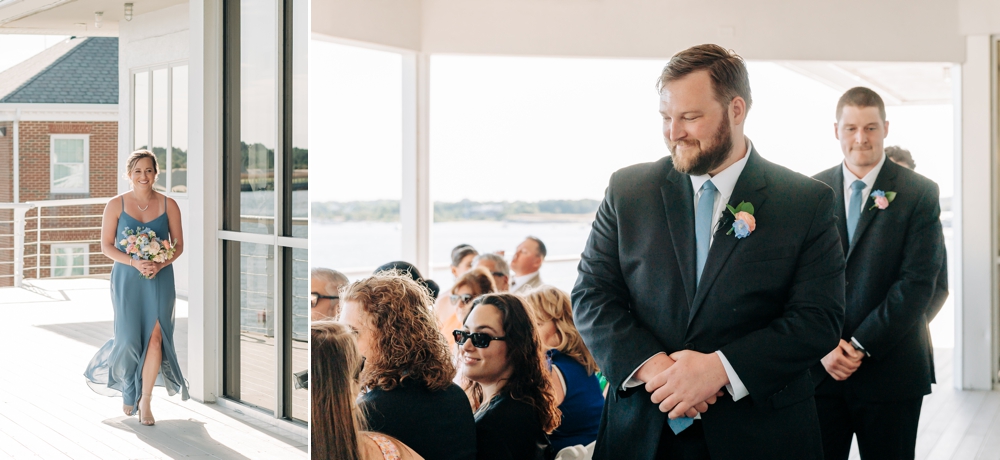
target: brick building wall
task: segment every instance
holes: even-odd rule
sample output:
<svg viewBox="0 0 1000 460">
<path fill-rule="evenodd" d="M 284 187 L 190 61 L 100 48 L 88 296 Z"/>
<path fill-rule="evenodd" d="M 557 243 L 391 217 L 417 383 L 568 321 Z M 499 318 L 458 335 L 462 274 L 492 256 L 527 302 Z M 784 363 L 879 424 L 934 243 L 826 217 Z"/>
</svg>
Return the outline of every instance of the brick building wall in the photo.
<svg viewBox="0 0 1000 460">
<path fill-rule="evenodd" d="M 20 202 L 61 199 L 110 197 L 116 195 L 119 170 L 117 150 L 118 142 L 118 122 L 55 122 L 21 121 L 19 128 Z M 50 242 L 69 243 L 77 241 L 91 241 L 88 245 L 90 274 L 108 274 L 111 267 L 99 267 L 112 262 L 100 253 L 99 237 L 103 205 L 85 205 L 41 209 L 41 220 L 37 208 L 27 213 L 25 259 L 25 278 L 51 277 L 51 270 L 47 267 L 53 265 Z M 53 134 L 89 134 L 89 193 L 69 194 L 54 194 L 51 190 L 51 138 Z M 3 140 L 11 137 L 0 138 L 0 169 L 6 157 L 7 164 L 12 164 L 12 152 L 5 156 Z M 13 279 L 0 277 L 1 286 L 11 286 Z M 12 247 L 12 237 L 9 242 L 0 238 L 0 248 Z M 7 258 L 12 260 L 13 252 L 0 249 L 0 253 L 8 253 Z M 11 202 L 13 192 L 7 199 L 0 198 L 0 202 Z M 4 274 L 2 265 L 11 266 L 10 264 L 0 264 L 0 276 Z M 0 226 L 0 234 L 11 234 Z M 4 216 L 0 211 L 0 221 L 9 221 Z M 39 237 L 43 244 L 37 245 Z M 12 184 L 6 187 L 12 190 Z M 2 261 L 5 255 L 0 254 Z"/>
</svg>

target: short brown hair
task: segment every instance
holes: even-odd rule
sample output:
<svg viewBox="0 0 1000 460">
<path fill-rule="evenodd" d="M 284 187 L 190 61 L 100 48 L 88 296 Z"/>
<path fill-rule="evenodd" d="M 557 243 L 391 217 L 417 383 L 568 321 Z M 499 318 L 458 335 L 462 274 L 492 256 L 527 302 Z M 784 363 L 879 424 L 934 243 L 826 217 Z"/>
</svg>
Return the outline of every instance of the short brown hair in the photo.
<svg viewBox="0 0 1000 460">
<path fill-rule="evenodd" d="M 886 119 L 886 112 L 884 103 L 882 99 L 877 93 L 870 89 L 865 87 L 855 87 L 850 89 L 842 95 L 838 102 L 836 110 L 836 120 L 839 122 L 842 116 L 843 108 L 848 105 L 861 108 L 868 107 L 877 107 L 883 123 Z"/>
<path fill-rule="evenodd" d="M 405 379 L 422 382 L 431 391 L 441 390 L 449 386 L 456 373 L 447 342 L 438 327 L 436 317 L 431 309 L 433 302 L 428 291 L 404 272 L 397 270 L 388 270 L 355 282 L 340 291 L 341 302 L 358 302 L 370 322 L 373 353 L 367 357 L 360 379 L 361 388 L 391 391 Z"/>
<path fill-rule="evenodd" d="M 888 146 L 883 150 L 889 159 L 905 166 L 914 171 L 916 165 L 910 151 L 898 146 Z"/>
<path fill-rule="evenodd" d="M 129 177 L 132 169 L 134 168 L 138 161 L 144 158 L 150 158 L 153 164 L 154 174 L 157 175 L 159 174 L 158 164 L 156 156 L 152 151 L 141 149 L 132 152 L 129 156 L 126 162 L 127 167 L 124 176 L 127 180 Z"/>
<path fill-rule="evenodd" d="M 705 44 L 689 48 L 674 55 L 665 66 L 657 82 L 657 88 L 660 93 L 666 84 L 677 80 L 687 75 L 700 70 L 707 71 L 713 83 L 716 98 L 723 107 L 728 107 L 729 103 L 736 97 L 744 98 L 748 112 L 752 104 L 752 97 L 748 73 L 744 59 L 733 51 L 714 44 Z"/>
<path fill-rule="evenodd" d="M 473 291 L 473 297 L 477 297 L 481 295 L 496 292 L 497 288 L 494 280 L 490 272 L 485 268 L 480 266 L 472 269 L 465 273 L 456 281 L 451 290 L 453 294 L 460 288 L 464 286 L 469 286 Z"/>
</svg>

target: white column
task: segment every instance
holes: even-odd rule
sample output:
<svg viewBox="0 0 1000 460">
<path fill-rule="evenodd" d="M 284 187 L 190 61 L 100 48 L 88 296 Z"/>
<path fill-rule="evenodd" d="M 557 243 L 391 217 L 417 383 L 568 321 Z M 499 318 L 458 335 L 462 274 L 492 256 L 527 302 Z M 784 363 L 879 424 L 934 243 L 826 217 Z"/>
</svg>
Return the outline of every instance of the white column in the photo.
<svg viewBox="0 0 1000 460">
<path fill-rule="evenodd" d="M 430 264 L 431 227 L 433 214 L 432 202 L 430 197 L 429 170 L 429 55 L 421 53 L 403 54 L 402 61 L 402 83 L 403 125 L 402 197 L 400 207 L 400 216 L 402 228 L 402 251 L 403 259 L 415 265 L 425 277 L 431 277 Z"/>
<path fill-rule="evenodd" d="M 956 186 L 953 207 L 956 212 L 954 220 L 956 282 L 951 292 L 955 297 L 955 329 L 954 384 L 956 388 L 967 390 L 990 390 L 993 386 L 996 326 L 993 320 L 995 308 L 997 251 L 995 243 L 996 192 L 993 186 L 994 170 L 993 125 L 995 121 L 992 105 L 996 95 L 992 94 L 991 87 L 996 75 L 992 68 L 992 40 L 988 35 L 968 36 L 966 60 L 953 80 L 959 93 L 955 99 L 956 131 Z"/>
<path fill-rule="evenodd" d="M 189 212 L 184 218 L 189 222 L 190 234 L 185 235 L 185 256 L 189 258 L 189 341 L 188 378 L 192 398 L 203 402 L 214 402 L 222 393 L 222 278 L 221 267 L 222 247 L 216 233 L 221 227 L 222 99 L 222 4 L 213 0 L 190 0 L 189 141 L 188 174 Z"/>
<path fill-rule="evenodd" d="M 17 207 L 15 200 L 15 206 L 12 211 L 14 216 L 14 268 L 13 266 L 14 282 L 13 287 L 21 289 L 24 276 L 24 254 L 25 240 L 26 212 L 32 207 L 26 204 Z"/>
</svg>

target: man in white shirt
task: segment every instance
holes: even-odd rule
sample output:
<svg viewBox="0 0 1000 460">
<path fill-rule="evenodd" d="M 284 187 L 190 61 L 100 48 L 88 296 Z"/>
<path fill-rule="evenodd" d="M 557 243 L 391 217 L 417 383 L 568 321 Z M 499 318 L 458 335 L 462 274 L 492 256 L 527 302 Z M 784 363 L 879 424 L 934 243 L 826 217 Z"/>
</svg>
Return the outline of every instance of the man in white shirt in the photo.
<svg viewBox="0 0 1000 460">
<path fill-rule="evenodd" d="M 660 77 L 660 106 L 665 141 L 672 155 L 655 162 L 626 167 L 612 176 L 579 265 L 579 276 L 572 295 L 575 325 L 611 385 L 593 459 L 801 460 L 822 458 L 822 446 L 809 369 L 837 344 L 844 313 L 844 257 L 835 223 L 833 190 L 823 184 L 764 160 L 743 132 L 751 101 L 748 72 L 741 57 L 717 45 L 698 45 L 673 56 Z"/>
<path fill-rule="evenodd" d="M 513 293 L 520 293 L 537 287 L 543 284 L 539 275 L 539 271 L 547 254 L 547 250 L 544 244 L 539 238 L 532 236 L 528 236 L 517 248 L 513 258 L 510 263 L 510 267 L 514 274 L 514 276 L 510 283 L 510 291 Z"/>
</svg>

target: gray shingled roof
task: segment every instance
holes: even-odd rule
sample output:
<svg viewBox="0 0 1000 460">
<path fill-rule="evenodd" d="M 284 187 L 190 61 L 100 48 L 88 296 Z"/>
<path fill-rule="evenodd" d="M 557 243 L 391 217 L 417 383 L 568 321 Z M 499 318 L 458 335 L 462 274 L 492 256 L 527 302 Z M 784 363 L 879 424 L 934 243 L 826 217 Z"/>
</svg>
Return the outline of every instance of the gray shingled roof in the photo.
<svg viewBox="0 0 1000 460">
<path fill-rule="evenodd" d="M 71 49 L 11 92 L 1 96 L 0 103 L 54 103 L 77 104 L 117 104 L 119 99 L 118 48 L 118 38 L 110 37 L 90 37 Z"/>
</svg>

